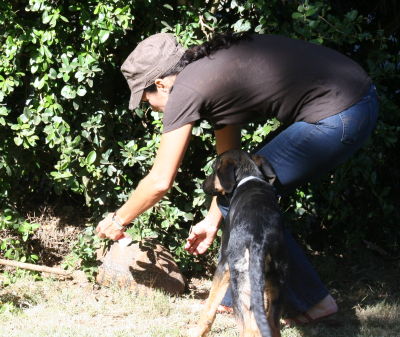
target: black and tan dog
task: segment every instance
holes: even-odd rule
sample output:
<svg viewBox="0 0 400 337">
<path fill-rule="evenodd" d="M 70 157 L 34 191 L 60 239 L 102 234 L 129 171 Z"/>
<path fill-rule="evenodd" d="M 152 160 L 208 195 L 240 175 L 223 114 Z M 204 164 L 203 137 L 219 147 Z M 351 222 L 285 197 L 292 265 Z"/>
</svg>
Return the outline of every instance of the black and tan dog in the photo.
<svg viewBox="0 0 400 337">
<path fill-rule="evenodd" d="M 206 193 L 213 195 L 218 195 L 219 199 L 226 198 L 229 204 L 229 209 L 225 222 L 222 239 L 221 256 L 214 277 L 209 297 L 202 312 L 200 320 L 195 329 L 191 331 L 190 336 L 206 336 L 209 331 L 214 320 L 217 308 L 223 297 L 230 282 L 232 291 L 233 307 L 241 332 L 240 336 L 245 337 L 267 336 L 280 337 L 279 323 L 282 306 L 282 286 L 284 282 L 287 266 L 285 249 L 283 243 L 283 226 L 275 190 L 272 184 L 276 177 L 272 168 L 261 156 L 251 156 L 242 150 L 230 150 L 217 157 L 213 167 L 214 171 L 204 182 L 203 188 Z"/>
</svg>

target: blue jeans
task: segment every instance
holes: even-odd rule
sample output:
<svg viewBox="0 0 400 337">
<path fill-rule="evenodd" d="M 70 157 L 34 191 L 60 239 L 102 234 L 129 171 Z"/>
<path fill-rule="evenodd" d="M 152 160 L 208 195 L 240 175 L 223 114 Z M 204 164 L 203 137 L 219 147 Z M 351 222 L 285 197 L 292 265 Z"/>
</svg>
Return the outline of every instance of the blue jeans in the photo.
<svg viewBox="0 0 400 337">
<path fill-rule="evenodd" d="M 333 116 L 324 119 L 314 124 L 303 122 L 296 122 L 285 129 L 259 150 L 257 154 L 264 156 L 272 165 L 282 186 L 282 193 L 295 188 L 305 182 L 313 180 L 326 173 L 346 160 L 358 150 L 366 141 L 373 131 L 376 125 L 378 110 L 378 101 L 375 86 L 372 85 L 366 95 L 358 102 L 349 108 Z M 285 291 L 287 311 L 294 313 L 303 313 L 328 295 L 328 291 L 320 279 L 303 251 L 290 234 L 287 230 L 285 237 L 289 255 L 289 265 L 290 273 Z M 229 288 L 221 304 L 231 306 L 233 302 Z M 220 206 L 222 212 L 225 217 L 228 210 Z"/>
</svg>

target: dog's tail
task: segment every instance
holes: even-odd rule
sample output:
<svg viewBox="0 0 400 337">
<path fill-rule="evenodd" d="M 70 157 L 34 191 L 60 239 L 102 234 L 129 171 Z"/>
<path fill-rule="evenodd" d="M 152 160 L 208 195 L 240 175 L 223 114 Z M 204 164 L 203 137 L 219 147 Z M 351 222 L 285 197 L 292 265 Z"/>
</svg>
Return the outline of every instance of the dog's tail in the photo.
<svg viewBox="0 0 400 337">
<path fill-rule="evenodd" d="M 266 311 L 264 298 L 265 280 L 265 276 L 268 272 L 268 268 L 269 264 L 266 260 L 265 253 L 262 248 L 257 245 L 253 245 L 252 250 L 249 257 L 249 275 L 251 290 L 251 296 L 250 300 L 251 308 L 262 337 L 271 337 L 272 333 L 271 328 L 268 322 Z"/>
</svg>

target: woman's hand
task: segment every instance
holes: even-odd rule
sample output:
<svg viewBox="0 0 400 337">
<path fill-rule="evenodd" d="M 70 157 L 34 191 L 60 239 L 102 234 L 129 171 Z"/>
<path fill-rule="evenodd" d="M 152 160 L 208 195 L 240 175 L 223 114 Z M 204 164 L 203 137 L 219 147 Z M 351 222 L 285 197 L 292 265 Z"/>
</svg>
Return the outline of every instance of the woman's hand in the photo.
<svg viewBox="0 0 400 337">
<path fill-rule="evenodd" d="M 184 248 L 190 253 L 196 255 L 203 254 L 210 246 L 214 240 L 216 236 L 218 229 L 218 224 L 206 218 L 200 222 L 193 227 L 190 233 Z"/>
<path fill-rule="evenodd" d="M 119 224 L 117 219 L 115 219 L 115 217 L 119 217 L 114 213 L 109 213 L 103 220 L 99 222 L 98 226 L 96 228 L 97 235 L 101 238 L 107 238 L 113 240 L 118 240 L 124 237 L 125 237 L 124 229 L 121 224 Z"/>
</svg>

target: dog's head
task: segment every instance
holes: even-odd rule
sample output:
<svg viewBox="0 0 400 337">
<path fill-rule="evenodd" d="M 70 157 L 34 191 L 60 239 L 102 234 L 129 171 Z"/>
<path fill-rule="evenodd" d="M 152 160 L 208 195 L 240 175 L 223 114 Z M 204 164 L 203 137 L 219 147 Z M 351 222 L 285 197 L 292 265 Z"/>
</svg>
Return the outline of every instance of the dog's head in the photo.
<svg viewBox="0 0 400 337">
<path fill-rule="evenodd" d="M 273 184 L 276 178 L 276 176 L 273 169 L 266 159 L 257 155 L 250 156 L 247 152 L 240 150 L 230 150 L 218 156 L 213 165 L 213 173 L 207 177 L 203 184 L 203 189 L 207 194 L 214 195 L 224 195 L 232 193 L 239 182 L 246 177 L 253 176 L 263 179 L 268 183 Z"/>
</svg>

